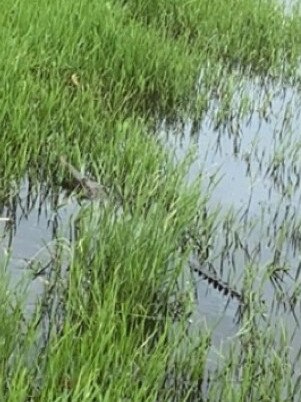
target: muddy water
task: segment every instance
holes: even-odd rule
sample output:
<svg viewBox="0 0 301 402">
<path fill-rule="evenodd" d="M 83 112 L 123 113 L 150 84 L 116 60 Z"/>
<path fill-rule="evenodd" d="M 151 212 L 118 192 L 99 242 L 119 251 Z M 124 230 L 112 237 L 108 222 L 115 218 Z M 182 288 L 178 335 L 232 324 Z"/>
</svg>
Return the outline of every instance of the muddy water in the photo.
<svg viewBox="0 0 301 402">
<path fill-rule="evenodd" d="M 274 326 L 279 332 L 283 326 L 293 338 L 291 344 L 295 357 L 301 347 L 301 335 L 298 322 L 301 318 L 299 293 L 300 283 L 299 273 L 301 265 L 301 133 L 301 97 L 294 88 L 274 84 L 267 85 L 265 89 L 260 82 L 245 80 L 233 99 L 231 117 L 227 124 L 218 126 L 215 116 L 219 105 L 219 99 L 213 100 L 207 118 L 199 125 L 188 121 L 182 128 L 162 126 L 160 130 L 160 138 L 174 151 L 176 160 L 182 160 L 192 149 L 195 153 L 195 159 L 190 168 L 188 179 L 192 181 L 198 176 L 202 175 L 201 195 L 208 195 L 208 213 L 217 212 L 216 226 L 210 240 L 211 246 L 209 255 L 203 266 L 206 270 L 213 270 L 222 279 L 238 289 L 242 289 L 243 280 L 247 270 L 253 277 L 254 283 L 253 288 L 261 294 L 265 304 L 264 311 L 269 324 Z M 236 325 L 238 302 L 230 301 L 196 275 L 198 291 L 198 310 L 194 317 L 195 322 L 205 324 L 214 331 L 214 338 L 217 348 L 221 340 L 225 341 L 233 339 L 240 327 Z M 252 111 L 242 118 L 236 104 L 245 94 L 251 98 Z M 278 283 L 266 277 L 270 266 L 279 268 Z"/>
</svg>

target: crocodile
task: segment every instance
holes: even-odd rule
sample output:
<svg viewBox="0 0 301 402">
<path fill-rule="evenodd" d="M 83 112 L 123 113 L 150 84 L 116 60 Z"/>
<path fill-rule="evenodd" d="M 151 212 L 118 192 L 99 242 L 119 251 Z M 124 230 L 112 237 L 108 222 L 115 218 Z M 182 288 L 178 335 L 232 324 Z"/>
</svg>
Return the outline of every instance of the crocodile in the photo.
<svg viewBox="0 0 301 402">
<path fill-rule="evenodd" d="M 245 301 L 242 293 L 239 292 L 235 289 L 227 282 L 223 281 L 220 277 L 204 269 L 200 264 L 193 260 L 190 260 L 189 263 L 190 268 L 195 272 L 202 278 L 205 280 L 222 294 L 225 296 L 230 296 L 230 298 L 237 300 L 240 305 L 244 305 Z"/>
<path fill-rule="evenodd" d="M 69 171 L 72 180 L 64 180 L 64 186 L 70 191 L 78 191 L 82 197 L 92 200 L 100 199 L 100 200 L 108 198 L 108 189 L 96 181 L 89 178 L 84 175 L 78 170 L 70 163 L 66 159 L 64 156 L 61 156 L 60 159 L 61 164 Z"/>
</svg>

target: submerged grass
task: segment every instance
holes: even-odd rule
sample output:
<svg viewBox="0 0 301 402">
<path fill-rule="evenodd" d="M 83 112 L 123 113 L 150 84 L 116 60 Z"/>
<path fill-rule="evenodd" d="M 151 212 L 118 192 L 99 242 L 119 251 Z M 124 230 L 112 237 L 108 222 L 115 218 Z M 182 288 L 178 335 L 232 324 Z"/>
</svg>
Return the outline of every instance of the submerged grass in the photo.
<svg viewBox="0 0 301 402">
<path fill-rule="evenodd" d="M 195 230 L 195 218 L 206 198 L 199 199 L 197 187 L 185 185 L 185 166 L 175 168 L 169 157 L 151 134 L 157 117 L 177 113 L 184 115 L 198 103 L 204 109 L 224 72 L 223 65 L 250 65 L 254 71 L 280 69 L 284 60 L 293 68 L 299 54 L 299 15 L 284 17 L 272 3 L 260 2 L 181 1 L 126 2 L 86 0 L 41 2 L 5 0 L 0 18 L 1 47 L 0 52 L 0 144 L 2 155 L 0 162 L 1 185 L 0 196 L 2 208 L 12 199 L 25 175 L 32 181 L 46 181 L 56 191 L 65 173 L 58 161 L 63 153 L 77 167 L 83 167 L 111 190 L 108 203 L 82 206 L 77 220 L 75 240 L 71 247 L 68 276 L 59 257 L 53 263 L 54 276 L 47 277 L 45 297 L 31 320 L 23 321 L 21 304 L 17 305 L 6 284 L 2 282 L 0 310 L 1 323 L 0 348 L 0 401 L 111 401 L 124 400 L 139 401 L 252 400 L 281 400 L 282 395 L 291 396 L 294 389 L 288 386 L 288 390 L 271 389 L 271 382 L 284 379 L 291 386 L 290 367 L 279 370 L 281 353 L 266 334 L 250 325 L 242 335 L 240 351 L 228 357 L 225 371 L 208 380 L 208 389 L 204 390 L 205 364 L 210 345 L 209 335 L 203 328 L 193 342 L 187 334 L 187 322 L 180 322 L 175 328 L 168 303 L 175 293 L 178 279 L 191 249 L 188 245 L 183 249 L 183 239 L 191 227 Z M 262 365 L 268 347 L 276 356 L 264 361 L 264 370 L 258 373 L 254 368 Z M 258 375 L 273 373 L 272 380 L 258 382 Z M 48 338 L 44 341 L 45 328 L 40 329 L 42 314 Z M 51 296 L 59 281 L 60 293 Z M 251 337 L 250 346 L 246 347 L 245 335 Z M 201 88 L 198 78 L 205 69 Z M 254 306 L 249 317 L 259 313 Z M 199 222 L 203 233 L 206 219 Z M 232 377 L 239 381 L 234 387 L 231 383 Z M 45 321 L 45 301 L 49 316 Z M 256 387 L 250 390 L 256 378 Z"/>
</svg>

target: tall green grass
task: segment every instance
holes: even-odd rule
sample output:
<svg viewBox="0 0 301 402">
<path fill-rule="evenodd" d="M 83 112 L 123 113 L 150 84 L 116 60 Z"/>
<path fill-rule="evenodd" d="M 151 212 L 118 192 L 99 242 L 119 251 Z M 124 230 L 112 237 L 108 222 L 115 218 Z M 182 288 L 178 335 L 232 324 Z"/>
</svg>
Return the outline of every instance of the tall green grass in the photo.
<svg viewBox="0 0 301 402">
<path fill-rule="evenodd" d="M 0 70 L 2 83 L 0 100 L 1 148 L 5 150 L 1 158 L 0 169 L 1 177 L 7 177 L 9 182 L 14 178 L 20 179 L 31 165 L 34 171 L 45 172 L 43 164 L 47 166 L 57 160 L 58 153 L 80 148 L 84 157 L 91 153 L 93 159 L 107 138 L 117 137 L 118 127 L 124 119 L 140 116 L 144 119 L 159 112 L 183 108 L 194 91 L 199 63 L 196 56 L 185 45 L 183 41 L 174 42 L 170 39 L 162 37 L 159 33 L 125 17 L 122 9 L 107 2 L 40 2 L 38 7 L 32 2 L 23 3 L 6 1 L 1 17 L 2 21 L 0 30 L 4 45 L 0 51 Z M 18 160 L 18 170 L 13 166 Z"/>
<path fill-rule="evenodd" d="M 86 1 L 40 2 L 38 7 L 32 2 L 14 2 L 7 0 L 3 7 L 0 32 L 3 43 L 0 52 L 0 70 L 2 82 L 0 96 L 1 148 L 6 150 L 1 159 L 0 170 L 2 177 L 23 176 L 31 164 L 36 171 L 42 160 L 56 154 L 55 149 L 69 147 L 79 144 L 86 151 L 94 137 L 97 143 L 103 130 L 110 136 L 114 135 L 116 121 L 135 115 L 147 117 L 178 112 L 179 116 L 198 99 L 198 109 L 205 109 L 212 93 L 224 80 L 225 66 L 216 63 L 216 58 L 223 61 L 227 59 L 240 65 L 250 64 L 255 70 L 263 66 L 271 69 L 287 60 L 296 61 L 299 53 L 299 16 L 285 17 L 271 3 L 246 1 L 229 5 L 219 1 L 201 2 L 138 2 L 130 1 L 125 3 Z M 10 168 L 12 156 L 19 162 L 18 172 Z M 201 82 L 197 82 L 202 70 Z"/>
<path fill-rule="evenodd" d="M 131 149 L 127 149 L 123 159 L 128 158 L 128 164 L 120 163 L 120 172 L 125 167 L 127 179 L 124 189 L 124 198 L 122 210 L 112 203 L 106 206 L 89 204 L 81 211 L 76 224 L 76 238 L 71 250 L 70 271 L 66 279 L 62 273 L 59 286 L 63 289 L 59 295 L 60 302 L 53 315 L 63 314 L 64 319 L 61 327 L 52 330 L 45 347 L 41 348 L 37 340 L 38 335 L 34 329 L 43 306 L 37 312 L 27 330 L 25 325 L 24 333 L 15 330 L 18 320 L 17 311 L 3 323 L 13 348 L 3 350 L 2 359 L 6 361 L 3 371 L 3 382 L 2 392 L 3 400 L 31 397 L 36 400 L 116 400 L 124 398 L 139 400 L 169 399 L 170 388 L 167 376 L 175 345 L 183 341 L 180 330 L 177 336 L 172 336 L 172 318 L 169 314 L 168 302 L 176 290 L 177 279 L 189 250 L 184 255 L 180 252 L 179 245 L 187 226 L 191 224 L 196 213 L 196 194 L 184 184 L 182 173 L 175 169 L 156 144 L 150 140 L 146 148 L 140 131 L 132 131 Z M 11 358 L 18 350 L 23 358 L 16 360 Z M 147 178 L 140 175 L 146 165 Z M 144 166 L 137 157 L 140 153 L 144 158 Z M 57 269 L 62 263 L 56 260 L 53 269 Z M 49 277 L 49 289 L 55 284 Z M 3 304 L 3 314 L 7 313 L 6 304 Z M 49 293 L 49 309 L 51 310 L 51 293 Z M 12 331 L 8 324 L 14 325 Z"/>
<path fill-rule="evenodd" d="M 12 196 L 25 176 L 36 182 L 46 181 L 56 192 L 65 174 L 58 161 L 63 153 L 77 167 L 84 168 L 112 190 L 107 206 L 89 204 L 82 208 L 77 221 L 76 238 L 70 248 L 69 270 L 67 274 L 59 257 L 53 263 L 54 277 L 50 277 L 43 305 L 39 305 L 31 320 L 23 321 L 21 303 L 17 304 L 6 283 L 1 283 L 0 401 L 117 401 L 121 400 L 152 401 L 217 400 L 218 394 L 223 398 L 260 398 L 269 394 L 272 400 L 279 400 L 282 390 L 271 391 L 271 381 L 263 381 L 248 395 L 254 380 L 258 380 L 256 367 L 262 364 L 267 348 L 274 347 L 275 359 L 266 359 L 264 369 L 259 375 L 269 372 L 275 382 L 285 379 L 291 385 L 290 368 L 279 370 L 279 351 L 264 332 L 256 328 L 256 349 L 245 348 L 244 336 L 239 351 L 225 357 L 225 366 L 204 391 L 203 380 L 210 339 L 205 328 L 192 340 L 187 334 L 187 323 L 184 319 L 175 327 L 169 303 L 177 294 L 177 283 L 192 246 L 182 240 L 190 229 L 204 231 L 209 223 L 202 219 L 195 228 L 195 219 L 207 197 L 198 193 L 197 186 L 185 185 L 186 166 L 175 167 L 154 136 L 154 127 L 160 117 L 177 114 L 183 116 L 199 102 L 203 110 L 222 78 L 228 84 L 224 73 L 229 64 L 250 65 L 256 71 L 280 68 L 284 59 L 293 66 L 299 55 L 299 16 L 283 17 L 271 3 L 251 1 L 153 2 L 77 0 L 27 2 L 4 0 L 0 17 L 0 88 L 1 206 Z M 48 302 L 51 321 L 44 317 L 48 331 L 47 343 L 43 342 L 40 318 Z M 243 369 L 237 386 L 231 387 L 241 365 Z M 62 316 L 57 327 L 48 324 Z M 60 292 L 53 299 L 50 289 Z M 248 326 L 247 335 L 254 334 Z M 198 80 L 202 71 L 202 84 Z"/>
<path fill-rule="evenodd" d="M 298 62 L 300 54 L 300 12 L 296 7 L 293 13 L 284 15 L 282 7 L 279 2 L 262 0 L 231 0 L 227 2 L 220 0 L 194 0 L 185 2 L 178 0 L 172 1 L 155 0 L 151 2 L 142 2 L 135 0 L 116 1 L 124 5 L 124 9 L 140 21 L 149 26 L 154 26 L 166 35 L 176 38 L 185 37 L 190 45 L 196 48 L 204 58 L 217 59 L 233 66 L 243 68 L 249 66 L 256 72 L 279 71 L 283 70 L 284 66 L 294 65 Z"/>
</svg>

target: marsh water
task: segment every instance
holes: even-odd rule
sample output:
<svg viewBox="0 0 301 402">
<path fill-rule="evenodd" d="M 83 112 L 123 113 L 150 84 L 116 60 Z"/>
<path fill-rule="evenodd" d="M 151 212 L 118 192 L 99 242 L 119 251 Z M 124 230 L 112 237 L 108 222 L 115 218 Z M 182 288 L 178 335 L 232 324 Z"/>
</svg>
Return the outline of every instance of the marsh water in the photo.
<svg viewBox="0 0 301 402">
<path fill-rule="evenodd" d="M 216 213 L 214 230 L 211 238 L 209 254 L 203 266 L 207 270 L 212 270 L 224 281 L 241 290 L 246 270 L 253 279 L 253 290 L 260 293 L 264 302 L 263 312 L 268 326 L 274 326 L 278 333 L 285 329 L 291 338 L 292 355 L 296 356 L 301 348 L 299 322 L 301 317 L 299 292 L 300 286 L 299 276 L 301 260 L 301 213 L 300 209 L 301 193 L 300 180 L 301 174 L 300 95 L 296 89 L 273 83 L 264 86 L 259 80 L 245 80 L 233 98 L 230 120 L 226 123 L 219 125 L 215 118 L 218 107 L 219 99 L 212 100 L 206 119 L 199 124 L 194 122 L 187 122 L 183 125 L 172 127 L 166 125 L 161 127 L 161 136 L 168 145 L 168 149 L 174 149 L 175 159 L 180 162 L 193 149 L 194 159 L 187 178 L 192 181 L 201 175 L 202 179 L 201 195 L 208 195 L 207 213 Z M 198 308 L 193 320 L 214 329 L 213 337 L 217 346 L 234 338 L 239 330 L 239 326 L 235 324 L 239 307 L 237 301 L 230 300 L 196 274 L 198 293 Z M 252 112 L 242 117 L 236 102 L 247 94 L 250 98 Z M 269 274 L 271 266 L 275 270 L 273 275 Z"/>
<path fill-rule="evenodd" d="M 253 276 L 254 289 L 260 291 L 265 302 L 265 315 L 276 330 L 285 327 L 293 337 L 292 344 L 296 356 L 301 346 L 298 341 L 300 309 L 298 294 L 299 273 L 301 265 L 301 213 L 300 209 L 301 193 L 300 181 L 301 175 L 300 95 L 296 88 L 254 79 L 244 79 L 234 95 L 225 121 L 221 121 L 216 111 L 220 109 L 222 93 L 217 93 L 210 103 L 206 118 L 201 121 L 187 122 L 172 126 L 162 122 L 157 135 L 167 149 L 174 149 L 175 161 L 181 161 L 190 151 L 194 152 L 194 160 L 189 169 L 188 180 L 192 181 L 201 175 L 200 196 L 208 196 L 207 215 L 216 214 L 214 229 L 209 239 L 210 249 L 204 265 L 207 270 L 214 270 L 222 280 L 241 291 L 246 270 Z M 6 206 L 0 215 L 13 218 L 14 227 L 7 228 L 8 223 L 1 220 L 1 259 L 5 260 L 10 255 L 7 271 L 10 276 L 12 289 L 26 277 L 29 288 L 27 307 L 29 312 L 43 291 L 45 280 L 45 275 L 32 275 L 32 263 L 40 267 L 46 267 L 58 242 L 65 245 L 66 251 L 72 239 L 70 223 L 78 211 L 78 206 L 75 200 L 59 196 L 54 200 L 39 189 L 28 195 L 28 182 L 24 180 L 24 186 L 11 206 Z M 234 338 L 240 329 L 237 317 L 239 303 L 226 297 L 196 274 L 197 294 L 197 308 L 190 320 L 195 327 L 205 326 L 213 332 L 213 344 L 219 351 L 222 344 Z M 242 115 L 239 99 L 249 97 L 249 111 Z M 266 277 L 270 266 L 279 268 L 276 282 Z"/>
<path fill-rule="evenodd" d="M 78 211 L 78 205 L 74 199 L 67 199 L 61 194 L 54 197 L 48 195 L 48 191 L 42 186 L 38 189 L 31 189 L 28 181 L 24 180 L 20 193 L 13 194 L 2 211 L 1 216 L 8 219 L 0 222 L 0 232 L 1 236 L 0 257 L 9 278 L 12 292 L 17 295 L 25 295 L 25 314 L 30 315 L 34 309 L 35 305 L 42 295 L 48 282 L 49 272 L 53 266 L 52 262 L 58 249 L 64 250 L 63 263 L 67 269 L 68 261 L 68 252 L 73 236 L 73 219 Z"/>
</svg>

